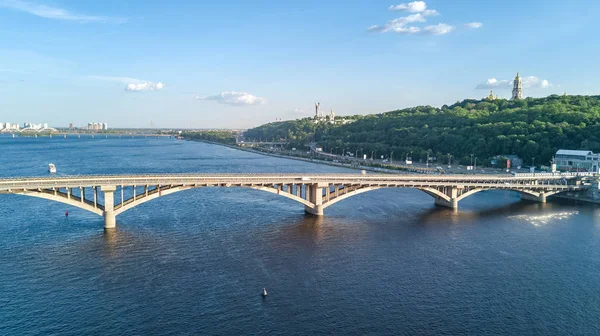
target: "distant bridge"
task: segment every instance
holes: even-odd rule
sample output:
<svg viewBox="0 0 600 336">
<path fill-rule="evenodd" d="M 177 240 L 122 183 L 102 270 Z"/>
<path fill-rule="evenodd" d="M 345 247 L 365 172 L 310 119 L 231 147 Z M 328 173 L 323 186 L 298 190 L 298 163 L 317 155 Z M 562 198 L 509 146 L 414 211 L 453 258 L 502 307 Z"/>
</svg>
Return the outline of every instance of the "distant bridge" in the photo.
<svg viewBox="0 0 600 336">
<path fill-rule="evenodd" d="M 92 212 L 104 217 L 104 228 L 111 229 L 116 227 L 116 216 L 136 206 L 159 197 L 189 189 L 207 187 L 242 187 L 270 192 L 293 200 L 304 205 L 305 211 L 318 216 L 323 215 L 324 209 L 346 198 L 368 191 L 384 188 L 413 188 L 421 190 L 434 198 L 436 205 L 457 209 L 459 201 L 478 192 L 495 189 L 516 191 L 522 194 L 522 198 L 539 202 L 546 202 L 547 197 L 563 192 L 587 189 L 586 180 L 596 178 L 571 175 L 554 176 L 530 174 L 526 176 L 494 175 L 381 175 L 335 174 L 304 175 L 271 173 L 273 174 L 183 174 L 84 176 L 54 177 L 35 177 L 0 179 L 0 194 L 14 194 L 32 196 L 60 202 Z"/>
</svg>

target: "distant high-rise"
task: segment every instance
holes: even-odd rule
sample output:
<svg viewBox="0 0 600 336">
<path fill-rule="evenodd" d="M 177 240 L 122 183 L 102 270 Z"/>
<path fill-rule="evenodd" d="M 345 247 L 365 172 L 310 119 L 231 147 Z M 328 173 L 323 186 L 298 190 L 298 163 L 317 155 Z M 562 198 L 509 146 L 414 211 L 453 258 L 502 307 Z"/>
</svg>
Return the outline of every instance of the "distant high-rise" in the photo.
<svg viewBox="0 0 600 336">
<path fill-rule="evenodd" d="M 519 73 L 517 73 L 517 75 L 514 80 L 514 84 L 512 94 L 512 100 L 515 100 L 522 99 L 522 82 Z"/>
<path fill-rule="evenodd" d="M 102 130 L 108 130 L 108 126 L 107 123 L 103 123 L 102 126 Z"/>
</svg>

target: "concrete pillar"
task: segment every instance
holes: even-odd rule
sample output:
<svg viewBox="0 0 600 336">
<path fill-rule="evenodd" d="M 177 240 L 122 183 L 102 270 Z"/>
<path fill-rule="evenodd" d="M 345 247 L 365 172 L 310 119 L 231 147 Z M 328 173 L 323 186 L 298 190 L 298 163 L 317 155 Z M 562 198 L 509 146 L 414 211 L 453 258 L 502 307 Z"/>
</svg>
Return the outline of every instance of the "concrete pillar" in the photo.
<svg viewBox="0 0 600 336">
<path fill-rule="evenodd" d="M 323 189 L 329 185 L 325 184 L 320 183 L 306 186 L 307 190 L 307 200 L 313 204 L 313 207 L 305 206 L 305 212 L 309 213 L 316 216 L 321 216 L 324 214 L 323 207 Z"/>
<path fill-rule="evenodd" d="M 103 215 L 104 219 L 104 229 L 116 229 L 116 216 L 114 213 L 114 193 L 116 190 L 116 186 L 102 186 L 101 189 L 104 195 L 104 211 Z"/>
<path fill-rule="evenodd" d="M 435 199 L 435 203 L 436 205 L 450 208 L 454 209 L 458 209 L 458 188 L 454 187 L 445 191 L 446 195 L 450 197 L 450 200 L 447 200 L 441 197 L 436 197 Z"/>
<path fill-rule="evenodd" d="M 524 200 L 541 203 L 546 203 L 547 201 L 547 197 L 545 193 L 539 193 L 539 195 L 538 196 L 522 193 L 521 195 L 521 199 Z"/>
</svg>

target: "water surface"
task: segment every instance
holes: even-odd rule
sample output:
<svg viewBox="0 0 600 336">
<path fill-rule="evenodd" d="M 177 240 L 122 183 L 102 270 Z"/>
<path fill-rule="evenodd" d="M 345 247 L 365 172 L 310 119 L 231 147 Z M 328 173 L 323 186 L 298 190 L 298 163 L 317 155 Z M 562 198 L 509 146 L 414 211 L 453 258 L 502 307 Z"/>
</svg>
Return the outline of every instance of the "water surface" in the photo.
<svg viewBox="0 0 600 336">
<path fill-rule="evenodd" d="M 266 192 L 236 188 L 203 188 L 176 193 L 143 204 L 118 216 L 116 232 L 104 233 L 102 217 L 51 201 L 15 195 L 0 195 L 0 335 L 65 335 L 120 334 L 126 335 L 339 334 L 435 335 L 488 334 L 591 335 L 600 333 L 600 207 L 558 202 L 543 204 L 521 202 L 517 193 L 498 191 L 481 192 L 461 202 L 459 212 L 434 207 L 432 198 L 420 191 L 408 189 L 384 189 L 357 195 L 327 208 L 323 219 L 304 215 L 301 204 Z M 16 138 L 0 137 L 0 176 L 47 175 L 47 163 L 55 163 L 61 175 L 181 172 L 296 172 L 302 173 L 353 172 L 338 168 L 258 155 L 206 144 L 165 139 Z M 270 294 L 264 301 L 258 294 L 265 286 Z"/>
</svg>

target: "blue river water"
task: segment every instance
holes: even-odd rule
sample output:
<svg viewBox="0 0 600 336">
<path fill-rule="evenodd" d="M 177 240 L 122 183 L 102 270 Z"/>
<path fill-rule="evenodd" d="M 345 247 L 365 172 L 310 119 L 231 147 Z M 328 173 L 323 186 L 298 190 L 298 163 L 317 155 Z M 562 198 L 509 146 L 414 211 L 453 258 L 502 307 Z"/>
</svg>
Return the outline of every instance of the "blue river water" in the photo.
<svg viewBox="0 0 600 336">
<path fill-rule="evenodd" d="M 600 206 L 554 201 L 547 204 L 522 203 L 517 193 L 498 191 L 481 192 L 461 202 L 458 212 L 435 207 L 430 196 L 413 189 L 384 189 L 356 195 L 326 209 L 324 218 L 308 217 L 298 203 L 272 194 L 239 188 L 200 188 L 165 196 L 133 208 L 117 218 L 117 231 L 105 233 L 101 216 L 42 199 L 13 195 L 0 195 L 0 335 L 237 335 L 256 334 L 289 335 L 532 335 L 600 335 Z M 143 138 L 15 138 L 0 136 L 0 177 L 47 175 L 47 164 L 55 163 L 59 175 L 182 172 L 352 172 L 340 168 L 270 157 L 213 145 L 169 139 Z M 264 286 L 270 294 L 263 300 L 259 295 Z"/>
</svg>

